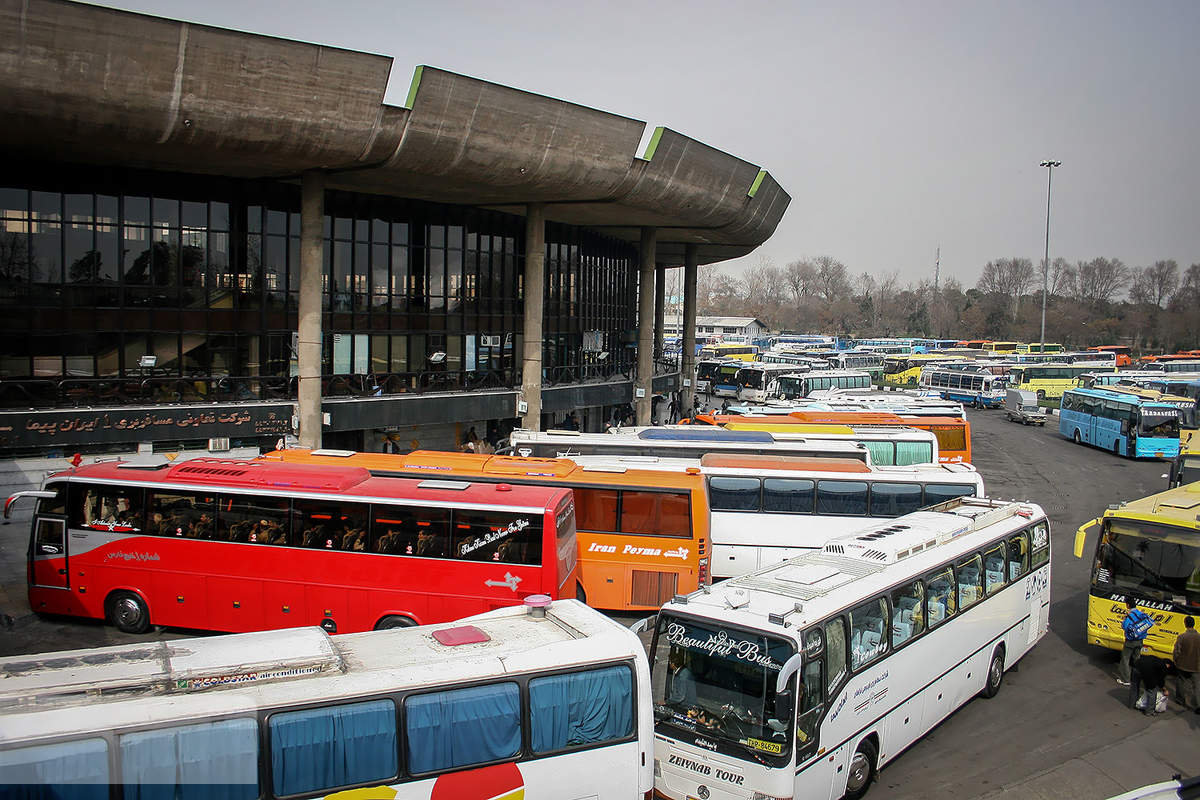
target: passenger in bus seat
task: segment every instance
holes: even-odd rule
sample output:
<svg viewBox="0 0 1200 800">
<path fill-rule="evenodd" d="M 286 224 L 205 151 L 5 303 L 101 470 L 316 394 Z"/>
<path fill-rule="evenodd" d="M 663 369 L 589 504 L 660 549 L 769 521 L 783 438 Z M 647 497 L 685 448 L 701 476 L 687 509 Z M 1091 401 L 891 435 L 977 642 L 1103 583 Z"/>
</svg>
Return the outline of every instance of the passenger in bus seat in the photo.
<svg viewBox="0 0 1200 800">
<path fill-rule="evenodd" d="M 308 548 L 318 548 L 323 546 L 326 535 L 325 525 L 319 523 L 306 529 L 302 535 L 302 546 Z"/>
</svg>

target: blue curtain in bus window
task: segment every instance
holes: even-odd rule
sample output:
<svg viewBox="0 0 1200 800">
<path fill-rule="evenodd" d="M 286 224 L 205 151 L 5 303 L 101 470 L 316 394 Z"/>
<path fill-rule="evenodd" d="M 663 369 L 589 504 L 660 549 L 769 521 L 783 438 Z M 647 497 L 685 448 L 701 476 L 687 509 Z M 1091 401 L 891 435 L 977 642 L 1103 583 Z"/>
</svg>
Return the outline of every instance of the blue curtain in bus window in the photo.
<svg viewBox="0 0 1200 800">
<path fill-rule="evenodd" d="M 931 443 L 925 442 L 896 442 L 895 447 L 895 465 L 902 466 L 930 463 L 933 458 Z"/>
<path fill-rule="evenodd" d="M 276 714 L 270 718 L 271 756 L 275 794 L 284 795 L 315 791 L 390 778 L 397 774 L 398 762 L 394 704 L 388 700 L 375 701 Z"/>
<path fill-rule="evenodd" d="M 891 442 L 871 441 L 864 442 L 871 458 L 872 464 L 879 466 L 895 465 L 896 461 L 895 448 Z"/>
<path fill-rule="evenodd" d="M 632 733 L 632 681 L 628 667 L 611 667 L 603 669 L 535 679 L 530 681 L 530 713 L 533 750 L 539 753 L 558 750 L 571 746 L 611 741 L 627 737 Z"/>
<path fill-rule="evenodd" d="M 409 697 L 405 703 L 410 773 L 423 773 L 494 761 L 518 755 L 521 745 L 521 719 L 519 691 L 515 683 L 504 683 Z"/>
<path fill-rule="evenodd" d="M 258 734 L 256 721 L 247 718 L 225 721 L 160 729 L 125 735 L 120 740 L 124 797 L 128 800 L 187 800 L 191 798 L 216 798 L 220 800 L 258 797 Z"/>
<path fill-rule="evenodd" d="M 84 739 L 84 740 L 16 749 L 0 753 L 0 793 L 5 797 L 54 800 L 107 800 L 109 779 L 107 745 L 103 739 Z"/>
<path fill-rule="evenodd" d="M 819 481 L 817 489 L 817 514 L 826 514 L 866 516 L 868 505 L 868 483 L 858 481 Z"/>
</svg>

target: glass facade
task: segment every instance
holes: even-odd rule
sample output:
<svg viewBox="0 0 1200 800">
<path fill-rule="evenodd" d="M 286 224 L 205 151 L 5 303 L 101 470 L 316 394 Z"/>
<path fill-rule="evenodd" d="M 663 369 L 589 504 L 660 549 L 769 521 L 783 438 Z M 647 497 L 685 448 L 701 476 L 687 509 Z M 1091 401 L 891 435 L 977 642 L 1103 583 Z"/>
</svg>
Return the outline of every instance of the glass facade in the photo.
<svg viewBox="0 0 1200 800">
<path fill-rule="evenodd" d="M 290 184 L 52 165 L 9 171 L 0 195 L 0 383 L 52 384 L 56 398 L 100 385 L 128 394 L 127 381 L 160 382 L 152 400 L 204 400 L 221 391 L 237 400 L 294 393 L 300 242 L 300 187 Z M 441 385 L 464 387 L 519 384 L 523 300 L 524 218 L 481 209 L 329 190 L 324 221 L 323 366 L 326 394 L 405 391 Z M 547 384 L 579 378 L 584 366 L 620 369 L 631 359 L 622 343 L 636 326 L 636 247 L 582 228 L 551 223 L 547 227 L 544 331 Z M 586 334 L 610 354 L 607 360 L 582 350 Z M 25 392 L 18 405 L 49 392 Z"/>
</svg>

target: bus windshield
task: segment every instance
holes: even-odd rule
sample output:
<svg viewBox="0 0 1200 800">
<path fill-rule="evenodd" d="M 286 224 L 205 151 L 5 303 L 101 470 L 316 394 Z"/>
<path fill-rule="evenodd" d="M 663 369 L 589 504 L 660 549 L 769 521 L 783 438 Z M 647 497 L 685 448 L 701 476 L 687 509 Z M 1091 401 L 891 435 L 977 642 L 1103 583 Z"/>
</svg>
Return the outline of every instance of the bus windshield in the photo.
<svg viewBox="0 0 1200 800">
<path fill-rule="evenodd" d="M 783 640 L 724 627 L 714 621 L 700 622 L 660 613 L 653 662 L 652 688 L 656 722 L 715 739 L 730 746 L 736 753 L 748 751 L 761 760 L 763 756 L 781 756 L 790 754 L 790 726 L 773 721 L 776 681 L 780 671 L 796 649 Z"/>
<path fill-rule="evenodd" d="M 1163 603 L 1200 608 L 1200 536 L 1193 532 L 1145 522 L 1123 519 L 1112 519 L 1107 522 L 1100 547 L 1095 580 L 1097 585 L 1116 591 L 1124 591 Z"/>
<path fill-rule="evenodd" d="M 778 378 L 776 382 L 778 396 L 784 399 L 798 398 L 804 396 L 804 377 L 796 375 L 786 375 Z"/>
<path fill-rule="evenodd" d="M 1140 409 L 1140 416 L 1139 435 L 1158 438 L 1175 438 L 1179 436 L 1179 412 L 1176 408 L 1144 407 Z"/>
</svg>

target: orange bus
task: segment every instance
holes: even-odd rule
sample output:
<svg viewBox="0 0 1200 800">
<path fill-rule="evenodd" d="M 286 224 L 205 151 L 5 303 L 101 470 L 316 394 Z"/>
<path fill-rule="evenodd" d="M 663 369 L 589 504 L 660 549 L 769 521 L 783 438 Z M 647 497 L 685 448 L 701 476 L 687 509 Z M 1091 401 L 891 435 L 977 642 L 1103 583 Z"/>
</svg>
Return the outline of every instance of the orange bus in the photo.
<svg viewBox="0 0 1200 800">
<path fill-rule="evenodd" d="M 933 433 L 938 443 L 938 462 L 943 463 L 972 463 L 970 424 L 964 417 L 899 415 L 888 412 L 856 411 L 797 411 L 787 414 L 751 415 L 697 415 L 694 422 L 725 426 L 735 425 L 744 430 L 758 430 L 785 434 L 793 425 L 878 426 L 893 426 L 915 428 Z"/>
<path fill-rule="evenodd" d="M 1098 346 L 1088 347 L 1086 351 L 1095 352 L 1104 352 L 1113 353 L 1116 357 L 1116 366 L 1119 368 L 1129 366 L 1133 363 L 1131 351 L 1131 347 L 1126 345 L 1112 345 L 1110 346 Z"/>
<path fill-rule="evenodd" d="M 580 577 L 585 602 L 594 607 L 612 610 L 655 610 L 674 597 L 711 584 L 710 561 L 709 509 L 704 480 L 698 471 L 678 474 L 636 469 L 606 469 L 581 467 L 569 460 L 419 450 L 406 455 L 329 450 L 290 449 L 263 454 L 259 459 L 297 463 L 366 467 L 374 477 L 431 477 L 489 483 L 527 484 L 574 489 Z"/>
</svg>

